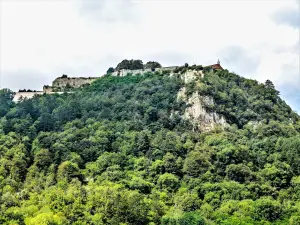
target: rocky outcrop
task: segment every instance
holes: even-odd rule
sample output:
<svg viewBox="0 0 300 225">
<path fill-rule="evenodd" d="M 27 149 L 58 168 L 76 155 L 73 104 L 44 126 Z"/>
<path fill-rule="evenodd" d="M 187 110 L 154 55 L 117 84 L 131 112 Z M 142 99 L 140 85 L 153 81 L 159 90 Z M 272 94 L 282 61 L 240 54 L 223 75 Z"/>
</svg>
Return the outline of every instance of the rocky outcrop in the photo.
<svg viewBox="0 0 300 225">
<path fill-rule="evenodd" d="M 182 74 L 181 73 L 181 78 L 183 79 L 185 83 L 188 83 L 194 80 L 198 77 L 204 77 L 204 74 L 202 70 L 187 70 L 187 71 Z"/>
<path fill-rule="evenodd" d="M 220 115 L 219 115 L 215 112 L 209 112 L 206 108 L 205 106 L 211 105 L 215 104 L 212 98 L 207 96 L 201 96 L 196 92 L 191 95 L 192 96 L 187 97 L 185 93 L 185 88 L 182 88 L 179 92 L 177 97 L 180 99 L 184 100 L 189 106 L 185 111 L 183 117 L 186 119 L 192 120 L 192 123 L 201 131 L 209 131 L 213 129 L 217 126 L 221 126 L 224 127 L 228 125 L 224 117 Z"/>
</svg>

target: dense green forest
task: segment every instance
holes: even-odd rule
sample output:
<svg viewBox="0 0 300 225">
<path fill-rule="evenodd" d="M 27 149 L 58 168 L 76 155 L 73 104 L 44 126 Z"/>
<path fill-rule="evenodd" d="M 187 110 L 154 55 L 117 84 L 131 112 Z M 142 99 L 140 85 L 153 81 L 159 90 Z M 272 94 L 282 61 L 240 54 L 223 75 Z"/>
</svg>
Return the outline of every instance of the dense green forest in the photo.
<svg viewBox="0 0 300 225">
<path fill-rule="evenodd" d="M 166 73 L 146 73 L 141 75 L 118 77 L 107 75 L 93 82 L 90 86 L 78 89 L 72 94 L 60 94 L 38 96 L 15 104 L 12 100 L 14 93 L 8 90 L 0 90 L 0 224 L 37 225 L 83 224 L 140 225 L 199 225 L 203 224 L 244 225 L 256 224 L 263 225 L 273 224 L 300 225 L 300 126 L 299 117 L 280 97 L 271 81 L 262 84 L 225 71 L 207 72 L 204 78 L 199 78 L 186 85 L 179 76 L 170 76 Z M 215 105 L 207 105 L 207 110 L 212 110 L 225 117 L 230 126 L 220 127 L 208 132 L 200 132 L 194 125 L 192 121 L 184 120 L 182 116 L 188 104 L 177 98 L 178 91 L 185 86 L 187 96 L 195 92 L 201 95 L 213 97 Z"/>
</svg>

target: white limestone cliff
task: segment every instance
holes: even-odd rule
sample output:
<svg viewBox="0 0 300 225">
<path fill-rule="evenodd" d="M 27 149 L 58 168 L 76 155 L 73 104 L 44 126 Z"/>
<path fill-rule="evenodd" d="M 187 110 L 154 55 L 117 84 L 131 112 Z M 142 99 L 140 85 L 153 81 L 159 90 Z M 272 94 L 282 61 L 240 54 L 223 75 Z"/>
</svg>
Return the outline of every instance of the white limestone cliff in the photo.
<svg viewBox="0 0 300 225">
<path fill-rule="evenodd" d="M 179 92 L 177 98 L 180 99 L 184 100 L 189 105 L 185 111 L 183 117 L 186 119 L 192 120 L 192 123 L 201 131 L 209 131 L 213 129 L 217 126 L 225 127 L 229 125 L 228 124 L 223 116 L 218 114 L 215 112 L 210 112 L 206 110 L 205 106 L 214 104 L 214 102 L 212 98 L 208 96 L 201 96 L 196 92 L 195 92 L 190 96 L 186 96 L 185 92 L 186 90 L 184 86 Z"/>
</svg>

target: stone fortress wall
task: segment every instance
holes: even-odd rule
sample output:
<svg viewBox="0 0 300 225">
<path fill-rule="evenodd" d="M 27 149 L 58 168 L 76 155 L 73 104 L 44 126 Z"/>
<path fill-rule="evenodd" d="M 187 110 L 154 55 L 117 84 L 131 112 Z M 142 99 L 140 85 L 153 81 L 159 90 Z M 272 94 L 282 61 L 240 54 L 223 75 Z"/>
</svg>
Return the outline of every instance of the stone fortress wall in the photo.
<svg viewBox="0 0 300 225">
<path fill-rule="evenodd" d="M 43 88 L 43 93 L 48 94 L 53 93 L 53 89 L 52 86 L 46 85 L 44 85 Z"/>
<path fill-rule="evenodd" d="M 65 92 L 50 92 L 40 91 L 37 91 L 33 92 L 17 92 L 14 97 L 13 101 L 16 102 L 18 102 L 23 99 L 30 99 L 37 95 L 50 94 L 62 94 Z M 66 93 L 70 93 L 72 92 L 68 92 Z"/>
<path fill-rule="evenodd" d="M 14 97 L 13 101 L 16 102 L 22 99 L 28 98 L 27 99 L 33 98 L 36 95 L 42 95 L 43 93 L 43 91 L 39 91 L 35 92 L 17 92 Z"/>
<path fill-rule="evenodd" d="M 29 92 L 17 92 L 15 96 L 14 101 L 16 102 L 23 98 L 31 98 L 35 96 L 35 95 L 50 94 L 58 93 L 59 94 L 63 93 L 66 87 L 74 88 L 78 88 L 84 85 L 88 85 L 100 77 L 69 77 L 66 75 L 57 78 L 52 82 L 52 86 L 46 85 L 43 87 L 43 91 Z M 142 74 L 146 72 L 159 72 L 161 73 L 167 71 L 172 75 L 177 66 L 173 66 L 169 67 L 165 67 L 152 69 L 146 69 L 132 70 L 124 69 L 111 73 L 112 76 L 125 76 L 129 73 L 133 75 Z M 182 74 L 181 75 L 182 79 L 187 83 L 193 79 L 198 76 L 204 76 L 203 71 L 189 70 Z M 218 65 L 220 66 L 219 63 L 211 66 L 212 67 Z"/>
<path fill-rule="evenodd" d="M 43 88 L 43 92 L 47 94 L 50 94 L 54 92 L 57 92 L 57 89 L 61 91 L 68 86 L 72 88 L 78 88 L 84 85 L 89 84 L 90 84 L 100 77 L 67 77 L 66 75 L 62 75 L 64 76 L 56 78 L 52 83 L 52 86 L 46 85 Z M 168 67 L 156 68 L 154 71 L 150 69 L 144 69 L 134 70 L 122 69 L 122 70 L 111 73 L 112 76 L 125 76 L 129 73 L 133 75 L 142 74 L 146 72 L 153 72 L 155 71 L 160 72 L 167 71 L 171 72 L 176 69 L 176 66 L 171 66 L 173 67 Z"/>
<path fill-rule="evenodd" d="M 101 77 L 67 77 L 66 75 L 62 75 L 64 76 L 56 78 L 52 83 L 52 86 L 44 86 L 44 92 L 47 93 L 53 92 L 55 88 L 64 88 L 68 86 L 72 87 L 73 88 L 78 88 L 86 84 L 90 84 L 94 81 Z M 153 70 L 149 69 L 130 70 L 124 69 L 122 70 L 113 72 L 111 75 L 114 76 L 126 76 L 129 72 L 133 75 L 142 74 L 146 72 L 153 72 Z M 176 65 L 172 67 L 168 67 L 156 68 L 154 71 L 160 72 L 167 71 L 171 72 L 176 69 Z"/>
<path fill-rule="evenodd" d="M 53 92 L 63 91 L 66 87 L 74 88 L 78 88 L 84 85 L 88 84 L 88 85 L 92 83 L 94 81 L 100 77 L 69 77 L 66 75 L 61 76 L 63 77 L 59 77 L 55 79 L 52 83 L 52 86 L 46 85 L 43 88 L 43 92 L 47 94 L 49 94 Z"/>
<path fill-rule="evenodd" d="M 55 79 L 52 84 L 52 87 L 56 87 L 63 88 L 69 85 L 70 87 L 77 88 L 81 87 L 81 86 L 86 84 L 90 84 L 94 81 L 100 77 L 81 77 L 77 78 L 71 77 L 60 77 L 56 79 Z"/>
<path fill-rule="evenodd" d="M 32 98 L 36 95 L 49 94 L 59 93 L 59 94 L 63 93 L 63 89 L 69 86 L 69 87 L 74 88 L 78 88 L 82 86 L 87 84 L 91 84 L 94 81 L 101 77 L 68 77 L 67 75 L 63 75 L 63 76 L 57 78 L 52 82 L 52 86 L 46 85 L 44 85 L 43 90 L 44 91 L 26 92 L 17 92 L 14 98 L 14 101 L 17 102 L 21 99 L 28 98 L 26 99 Z M 130 70 L 124 69 L 122 70 L 113 72 L 111 75 L 114 76 L 126 76 L 129 72 L 133 75 L 142 74 L 146 72 L 154 72 L 150 69 Z M 167 67 L 157 68 L 154 70 L 160 72 L 167 71 L 172 72 L 177 67 L 175 66 L 171 67 Z"/>
<path fill-rule="evenodd" d="M 150 69 L 143 69 L 133 70 L 123 69 L 119 71 L 116 71 L 111 74 L 113 76 L 125 76 L 129 73 L 131 73 L 133 75 L 142 74 L 146 72 L 157 72 L 155 71 L 160 72 L 167 71 L 171 72 L 176 69 L 176 66 L 171 66 L 173 67 L 167 67 L 157 68 L 156 67 L 154 71 Z"/>
</svg>

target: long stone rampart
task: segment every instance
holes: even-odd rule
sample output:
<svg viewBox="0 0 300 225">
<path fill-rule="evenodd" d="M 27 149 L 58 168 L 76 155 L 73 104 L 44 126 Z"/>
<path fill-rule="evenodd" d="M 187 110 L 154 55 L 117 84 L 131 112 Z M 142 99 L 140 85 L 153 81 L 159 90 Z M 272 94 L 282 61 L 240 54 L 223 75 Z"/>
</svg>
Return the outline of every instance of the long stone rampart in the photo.
<svg viewBox="0 0 300 225">
<path fill-rule="evenodd" d="M 13 101 L 15 102 L 19 102 L 21 100 L 26 99 L 30 99 L 34 97 L 34 96 L 46 94 L 59 94 L 70 93 L 74 93 L 72 92 L 47 92 L 47 93 L 43 91 L 37 91 L 35 92 L 17 92 L 14 97 Z"/>
<path fill-rule="evenodd" d="M 14 97 L 13 101 L 16 102 L 17 102 L 22 99 L 26 99 L 24 98 L 28 99 L 32 98 L 36 95 L 42 95 L 43 93 L 42 91 L 38 91 L 36 92 L 17 92 Z"/>
<path fill-rule="evenodd" d="M 97 77 L 82 77 L 76 78 L 64 77 L 60 77 L 56 79 L 55 79 L 52 84 L 52 87 L 63 88 L 69 86 L 74 88 L 78 88 L 86 84 L 90 84 L 97 79 L 99 78 Z"/>
<path fill-rule="evenodd" d="M 15 96 L 13 101 L 17 102 L 21 99 L 28 98 L 32 98 L 36 95 L 48 94 L 63 93 L 64 90 L 68 90 L 68 88 L 78 88 L 84 85 L 88 85 L 101 77 L 68 77 L 64 74 L 62 77 L 58 77 L 52 82 L 52 86 L 46 85 L 43 87 L 43 91 L 31 92 L 17 92 Z M 157 72 L 162 73 L 166 71 L 172 75 L 177 66 L 171 66 L 169 67 L 155 68 L 154 70 L 150 69 L 145 69 L 131 70 L 125 69 L 111 73 L 112 76 L 125 76 L 128 74 L 136 75 L 141 74 L 148 72 Z M 181 78 L 187 83 L 199 76 L 204 77 L 203 71 L 192 70 L 188 70 L 182 74 L 181 73 Z M 70 93 L 72 92 L 67 92 Z"/>
<path fill-rule="evenodd" d="M 155 68 L 154 70 L 150 69 L 144 69 L 132 70 L 124 69 L 117 71 L 114 72 L 110 75 L 115 76 L 125 76 L 130 73 L 130 74 L 134 75 L 141 74 L 148 72 L 161 72 L 166 71 L 171 72 L 176 69 L 176 66 L 173 66 L 169 67 Z"/>
</svg>

